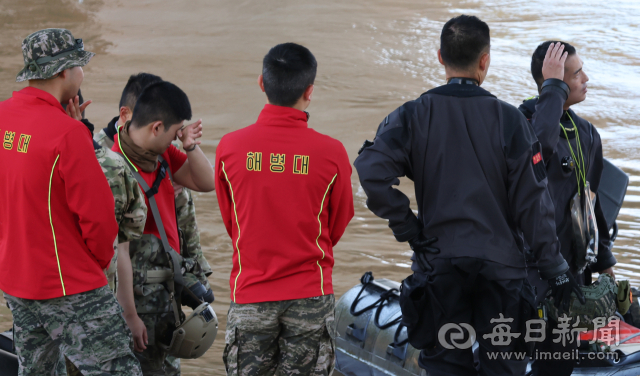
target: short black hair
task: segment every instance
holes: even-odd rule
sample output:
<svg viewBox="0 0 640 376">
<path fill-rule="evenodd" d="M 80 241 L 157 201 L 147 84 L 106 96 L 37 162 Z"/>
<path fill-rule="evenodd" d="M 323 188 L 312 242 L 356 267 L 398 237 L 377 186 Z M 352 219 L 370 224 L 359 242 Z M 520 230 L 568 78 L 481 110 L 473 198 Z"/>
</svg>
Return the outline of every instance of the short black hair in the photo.
<svg viewBox="0 0 640 376">
<path fill-rule="evenodd" d="M 122 93 L 119 105 L 119 108 L 124 107 L 129 107 L 132 111 L 135 106 L 137 99 L 142 92 L 144 88 L 151 84 L 163 81 L 161 77 L 147 73 L 140 73 L 131 75 Z"/>
<path fill-rule="evenodd" d="M 262 73 L 265 92 L 270 103 L 275 105 L 291 107 L 300 99 L 307 88 L 314 83 L 317 70 L 317 62 L 314 56 L 306 47 L 293 43 L 285 43 L 277 45 L 271 49 L 263 59 L 263 68 Z"/>
<path fill-rule="evenodd" d="M 463 70 L 469 68 L 477 62 L 483 52 L 490 47 L 490 30 L 487 24 L 475 16 L 461 15 L 447 21 L 443 27 L 440 39 L 441 43 L 440 49 L 442 59 L 446 65 Z"/>
<path fill-rule="evenodd" d="M 576 50 L 574 46 L 573 46 L 568 43 L 560 41 L 547 41 L 542 43 L 537 47 L 532 56 L 531 65 L 531 72 L 534 79 L 539 89 L 540 89 L 544 81 L 544 78 L 542 72 L 543 63 L 546 55 L 547 50 L 552 43 L 562 43 L 564 46 L 564 51 L 568 53 L 568 57 L 569 56 L 576 54 Z"/>
<path fill-rule="evenodd" d="M 172 126 L 184 120 L 190 120 L 192 116 L 192 112 L 189 100 L 186 94 L 177 86 L 169 82 L 164 81 L 148 85 L 139 96 L 132 115 L 131 125 L 137 128 L 143 127 L 155 121 L 163 121 L 165 132 Z"/>
</svg>

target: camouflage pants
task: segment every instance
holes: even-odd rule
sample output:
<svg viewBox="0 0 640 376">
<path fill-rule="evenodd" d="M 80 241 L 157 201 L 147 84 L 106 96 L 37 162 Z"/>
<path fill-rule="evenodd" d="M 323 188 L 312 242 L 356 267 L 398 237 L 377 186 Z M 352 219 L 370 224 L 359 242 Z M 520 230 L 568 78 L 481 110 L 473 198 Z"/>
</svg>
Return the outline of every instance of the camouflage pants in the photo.
<svg viewBox="0 0 640 376">
<path fill-rule="evenodd" d="M 38 375 L 52 375 L 61 364 L 61 352 L 73 362 L 85 376 L 101 375 L 142 376 L 140 365 L 133 355 L 131 334 L 122 315 L 122 311 L 110 289 L 106 286 L 91 291 L 63 297 L 45 300 L 32 300 L 17 298 L 4 293 L 12 313 L 14 321 L 14 340 L 20 364 L 19 376 Z"/>
<path fill-rule="evenodd" d="M 223 356 L 228 376 L 314 375 L 313 376 L 329 375 L 333 373 L 335 357 L 335 299 L 333 295 L 326 295 L 320 297 L 283 301 L 242 304 L 231 303 L 228 315 L 226 334 L 226 345 Z"/>
<path fill-rule="evenodd" d="M 161 340 L 160 336 L 169 332 L 172 324 L 174 324 L 174 314 L 171 312 L 159 314 L 139 314 L 147 329 L 149 343 L 146 350 L 141 353 L 133 352 L 141 365 L 143 376 L 180 376 L 180 360 L 172 357 L 168 357 L 166 352 L 156 343 Z"/>
</svg>

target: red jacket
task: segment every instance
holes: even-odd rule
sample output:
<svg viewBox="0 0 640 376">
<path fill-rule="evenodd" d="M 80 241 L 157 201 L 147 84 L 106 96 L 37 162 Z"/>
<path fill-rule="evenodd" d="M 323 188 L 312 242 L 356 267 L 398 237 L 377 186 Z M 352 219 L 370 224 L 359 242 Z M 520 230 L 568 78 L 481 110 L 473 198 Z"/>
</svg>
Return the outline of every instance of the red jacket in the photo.
<svg viewBox="0 0 640 376">
<path fill-rule="evenodd" d="M 80 293 L 104 286 L 107 282 L 102 270 L 108 266 L 113 255 L 113 243 L 118 231 L 114 213 L 113 193 L 95 156 L 90 133 L 81 122 L 71 119 L 53 96 L 41 90 L 27 87 L 0 104 L 0 132 L 2 145 L 0 149 L 0 250 L 0 289 L 9 294 L 21 298 L 42 300 Z"/>
<path fill-rule="evenodd" d="M 351 167 L 344 146 L 338 141 L 308 128 L 306 113 L 287 107 L 266 105 L 255 124 L 223 136 L 216 150 L 216 191 L 223 220 L 233 244 L 233 267 L 230 280 L 231 298 L 239 304 L 308 298 L 332 293 L 333 246 L 338 242 L 354 213 L 351 182 Z"/>
<path fill-rule="evenodd" d="M 180 243 L 177 223 L 174 190 L 168 174 L 160 184 L 158 192 L 155 197 L 158 208 L 169 243 L 177 253 L 180 253 Z M 175 146 L 172 145 L 161 155 L 167 162 L 172 173 L 176 172 L 183 166 L 187 159 L 186 155 L 178 150 Z M 149 209 L 145 224 L 144 233 L 153 235 L 160 239 L 160 235 L 152 213 L 147 196 L 145 194 L 145 203 Z M 140 174 L 151 188 L 160 170 L 157 167 L 156 170 L 150 173 L 145 172 L 140 169 L 134 164 Z M 115 135 L 112 150 L 118 153 L 122 154 L 118 140 L 118 135 Z M 143 186 L 140 186 L 141 191 L 144 192 Z"/>
</svg>

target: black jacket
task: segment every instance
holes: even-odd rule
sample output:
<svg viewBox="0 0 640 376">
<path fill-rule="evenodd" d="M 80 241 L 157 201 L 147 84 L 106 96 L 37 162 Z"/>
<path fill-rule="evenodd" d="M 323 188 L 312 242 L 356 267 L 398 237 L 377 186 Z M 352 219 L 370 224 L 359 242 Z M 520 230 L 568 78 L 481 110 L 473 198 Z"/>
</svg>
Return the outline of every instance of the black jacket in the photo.
<svg viewBox="0 0 640 376">
<path fill-rule="evenodd" d="M 555 230 L 553 207 L 548 190 L 539 144 L 529 123 L 515 107 L 499 100 L 487 91 L 475 85 L 449 84 L 430 90 L 417 99 L 406 103 L 388 115 L 380 125 L 373 145 L 364 149 L 354 163 L 364 190 L 368 196 L 367 205 L 376 215 L 389 220 L 389 225 L 398 241 L 407 241 L 422 231 L 425 235 L 439 237 L 436 245 L 442 252 L 432 258 L 474 257 L 509 267 L 525 268 L 522 235 L 533 248 L 541 275 L 546 279 L 564 273 L 568 267 L 560 252 Z M 393 186 L 398 184 L 400 176 L 406 176 L 414 181 L 418 208 L 418 217 L 410 210 L 409 199 Z"/>
<path fill-rule="evenodd" d="M 538 97 L 526 99 L 519 109 L 531 123 L 542 147 L 547 172 L 549 189 L 555 208 L 556 231 L 561 245 L 561 252 L 565 259 L 570 264 L 572 274 L 576 271 L 575 248 L 570 210 L 571 200 L 578 190 L 578 183 L 576 177 L 576 170 L 569 172 L 564 171 L 561 164 L 563 158 L 571 155 L 568 142 L 570 142 L 575 156 L 578 151 L 572 118 L 577 128 L 587 172 L 586 177 L 592 191 L 597 194 L 603 169 L 603 156 L 601 139 L 597 130 L 592 124 L 576 115 L 573 110 L 564 111 L 563 107 L 566 97 L 562 92 L 551 87 L 546 87 Z M 599 233 L 599 239 L 597 263 L 589 268 L 593 271 L 599 272 L 616 264 L 616 260 L 611 251 L 609 230 L 600 205 L 601 200 L 597 199 L 594 207 Z M 567 137 L 559 124 L 564 126 L 567 132 Z"/>
</svg>

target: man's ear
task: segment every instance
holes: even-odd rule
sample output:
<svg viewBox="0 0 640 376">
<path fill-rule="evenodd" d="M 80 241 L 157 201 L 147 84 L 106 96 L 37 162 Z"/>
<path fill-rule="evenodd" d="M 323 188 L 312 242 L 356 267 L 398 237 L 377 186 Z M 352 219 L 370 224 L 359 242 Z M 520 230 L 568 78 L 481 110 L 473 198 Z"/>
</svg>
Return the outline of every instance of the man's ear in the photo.
<svg viewBox="0 0 640 376">
<path fill-rule="evenodd" d="M 306 101 L 311 101 L 313 92 L 314 90 L 314 86 L 313 84 L 308 86 L 303 95 L 303 99 Z"/>
<path fill-rule="evenodd" d="M 260 88 L 262 92 L 265 92 L 263 79 L 263 75 L 261 73 L 258 78 L 258 83 Z"/>
<path fill-rule="evenodd" d="M 54 78 L 59 78 L 57 77 L 64 79 L 69 75 L 67 73 L 68 69 L 66 69 L 62 71 L 57 74 Z"/>
<path fill-rule="evenodd" d="M 164 133 L 164 126 L 162 121 L 156 121 L 151 124 L 151 131 L 153 134 L 156 137 Z"/>
<path fill-rule="evenodd" d="M 481 71 L 486 72 L 488 69 L 490 62 L 490 54 L 488 53 L 483 53 L 479 60 L 479 68 Z"/>
<path fill-rule="evenodd" d="M 438 60 L 441 65 L 445 65 L 441 55 L 441 51 L 439 48 L 437 52 L 438 58 Z"/>
<path fill-rule="evenodd" d="M 126 106 L 121 106 L 119 112 L 119 119 L 118 124 L 120 125 L 124 125 L 124 123 L 132 118 L 132 111 Z"/>
</svg>

